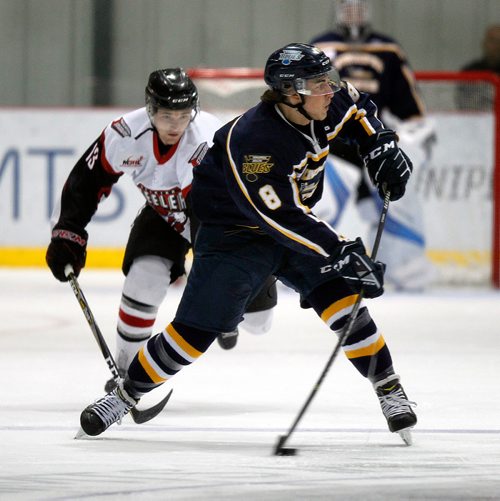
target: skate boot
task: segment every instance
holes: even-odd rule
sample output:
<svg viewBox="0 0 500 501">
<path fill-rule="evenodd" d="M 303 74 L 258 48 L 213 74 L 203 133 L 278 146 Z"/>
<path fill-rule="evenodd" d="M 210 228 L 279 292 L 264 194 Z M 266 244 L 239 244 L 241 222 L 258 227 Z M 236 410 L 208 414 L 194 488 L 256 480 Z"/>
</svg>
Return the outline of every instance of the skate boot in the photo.
<svg viewBox="0 0 500 501">
<path fill-rule="evenodd" d="M 223 349 L 228 350 L 234 348 L 234 347 L 237 343 L 239 333 L 238 329 L 233 330 L 232 332 L 220 333 L 217 338 L 219 344 Z"/>
<path fill-rule="evenodd" d="M 117 383 L 115 379 L 111 378 L 105 383 L 104 390 L 107 393 L 109 393 L 117 387 Z M 118 368 L 118 372 L 120 379 L 124 379 L 127 370 Z"/>
<path fill-rule="evenodd" d="M 374 384 L 374 388 L 378 397 L 383 413 L 387 421 L 390 432 L 397 432 L 408 446 L 412 444 L 411 430 L 417 422 L 417 417 L 411 408 L 417 404 L 415 402 L 409 401 L 400 383 L 400 377 L 394 374 Z"/>
<path fill-rule="evenodd" d="M 121 419 L 139 402 L 126 393 L 121 381 L 118 386 L 106 395 L 84 409 L 80 417 L 80 423 L 83 430 L 87 435 L 96 436 L 100 434 L 115 422 L 121 423 Z"/>
</svg>

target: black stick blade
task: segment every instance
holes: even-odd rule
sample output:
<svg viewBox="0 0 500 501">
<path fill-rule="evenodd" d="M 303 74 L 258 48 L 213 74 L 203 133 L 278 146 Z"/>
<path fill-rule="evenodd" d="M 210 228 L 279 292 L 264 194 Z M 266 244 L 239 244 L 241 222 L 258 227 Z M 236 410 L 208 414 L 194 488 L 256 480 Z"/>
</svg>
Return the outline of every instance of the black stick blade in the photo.
<svg viewBox="0 0 500 501">
<path fill-rule="evenodd" d="M 130 413 L 133 419 L 136 424 L 142 424 L 153 419 L 163 410 L 169 399 L 173 391 L 174 390 L 170 390 L 166 397 L 152 407 L 142 410 L 137 409 L 136 407 L 132 408 Z"/>
<path fill-rule="evenodd" d="M 281 450 L 286 442 L 286 441 L 288 437 L 287 435 L 280 435 L 278 438 L 278 440 L 274 450 L 274 454 L 277 455 L 278 455 L 279 450 Z"/>
<path fill-rule="evenodd" d="M 274 455 L 279 456 L 292 456 L 296 455 L 297 451 L 298 450 L 294 448 L 284 447 L 284 446 L 289 436 L 290 435 L 280 435 L 279 438 L 274 450 Z"/>
<path fill-rule="evenodd" d="M 297 454 L 297 450 L 296 448 L 292 448 L 286 447 L 275 451 L 275 455 L 278 456 L 294 456 Z"/>
</svg>

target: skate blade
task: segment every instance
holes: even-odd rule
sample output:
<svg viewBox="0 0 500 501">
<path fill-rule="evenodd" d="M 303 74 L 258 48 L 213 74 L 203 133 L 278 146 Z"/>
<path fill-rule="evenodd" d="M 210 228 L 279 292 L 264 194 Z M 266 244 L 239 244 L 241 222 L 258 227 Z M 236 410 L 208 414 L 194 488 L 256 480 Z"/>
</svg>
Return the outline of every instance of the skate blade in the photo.
<svg viewBox="0 0 500 501">
<path fill-rule="evenodd" d="M 413 440 L 411 430 L 411 428 L 405 428 L 407 429 L 400 430 L 397 432 L 403 441 L 407 446 L 409 446 L 413 445 Z"/>
<path fill-rule="evenodd" d="M 85 433 L 83 429 L 80 427 L 74 437 L 75 440 L 84 440 L 93 438 Z"/>
</svg>

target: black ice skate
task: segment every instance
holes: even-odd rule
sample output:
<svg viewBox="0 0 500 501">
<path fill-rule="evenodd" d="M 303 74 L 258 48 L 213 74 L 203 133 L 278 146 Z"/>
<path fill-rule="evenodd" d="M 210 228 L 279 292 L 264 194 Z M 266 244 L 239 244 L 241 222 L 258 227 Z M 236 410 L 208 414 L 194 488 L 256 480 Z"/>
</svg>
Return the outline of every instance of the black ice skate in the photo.
<svg viewBox="0 0 500 501">
<path fill-rule="evenodd" d="M 117 387 L 117 383 L 116 379 L 112 378 L 111 378 L 105 383 L 104 390 L 106 393 L 110 393 L 112 391 Z M 124 379 L 127 370 L 118 368 L 118 372 L 120 379 Z"/>
<path fill-rule="evenodd" d="M 398 375 L 392 375 L 384 379 L 375 383 L 374 387 L 380 403 L 383 413 L 387 420 L 388 425 L 390 432 L 397 432 L 408 446 L 412 444 L 411 430 L 417 422 L 417 418 L 411 407 L 417 403 L 409 401 L 400 383 L 400 379 Z"/>
<path fill-rule="evenodd" d="M 233 330 L 235 331 L 224 333 L 220 333 L 217 338 L 219 344 L 223 349 L 228 350 L 234 348 L 234 347 L 237 343 L 239 333 L 238 329 Z"/>
<path fill-rule="evenodd" d="M 121 419 L 139 402 L 127 394 L 121 383 L 117 387 L 103 397 L 84 409 L 80 417 L 80 423 L 83 430 L 87 435 L 96 436 L 100 434 L 113 424 L 117 422 L 121 425 Z"/>
</svg>

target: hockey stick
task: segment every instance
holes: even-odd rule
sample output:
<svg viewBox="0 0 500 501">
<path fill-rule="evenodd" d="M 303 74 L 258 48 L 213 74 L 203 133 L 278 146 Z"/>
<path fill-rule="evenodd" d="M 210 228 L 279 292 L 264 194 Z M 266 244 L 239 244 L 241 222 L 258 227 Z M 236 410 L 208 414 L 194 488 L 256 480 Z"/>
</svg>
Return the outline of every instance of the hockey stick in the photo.
<svg viewBox="0 0 500 501">
<path fill-rule="evenodd" d="M 65 274 L 68 279 L 74 294 L 97 342 L 108 367 L 112 374 L 114 380 L 118 383 L 121 379 L 119 375 L 118 368 L 106 342 L 95 320 L 89 305 L 85 297 L 71 266 L 67 265 L 65 269 Z M 147 422 L 154 418 L 163 410 L 174 390 L 170 390 L 166 397 L 152 407 L 140 410 L 135 407 L 131 409 L 130 413 L 135 423 L 140 424 Z"/>
<path fill-rule="evenodd" d="M 284 456 L 285 455 L 295 455 L 297 449 L 284 447 L 290 437 L 297 427 L 299 423 L 323 382 L 344 342 L 350 334 L 357 316 L 363 296 L 363 290 L 361 290 L 354 305 L 349 318 L 340 336 L 333 352 L 328 360 L 326 365 L 304 404 L 300 410 L 295 420 L 286 434 L 279 436 L 277 443 L 274 450 L 274 455 Z M 375 260 L 378 250 L 385 223 L 386 217 L 388 211 L 390 198 L 390 192 L 388 191 L 385 196 L 383 208 L 381 213 L 371 257 L 372 260 Z"/>
</svg>

